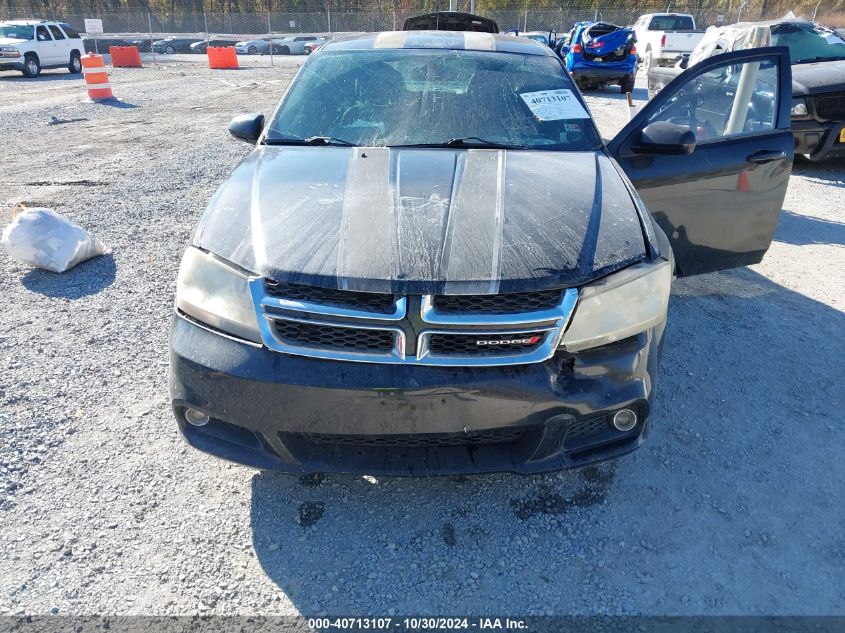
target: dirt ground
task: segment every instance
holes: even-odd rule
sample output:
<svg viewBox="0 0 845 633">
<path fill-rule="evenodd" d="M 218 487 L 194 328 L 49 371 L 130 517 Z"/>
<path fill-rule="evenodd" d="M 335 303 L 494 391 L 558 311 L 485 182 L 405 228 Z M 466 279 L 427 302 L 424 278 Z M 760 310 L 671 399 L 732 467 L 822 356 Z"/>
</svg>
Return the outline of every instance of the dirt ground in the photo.
<svg viewBox="0 0 845 633">
<path fill-rule="evenodd" d="M 10 220 L 7 208 L 19 202 L 53 208 L 96 233 L 113 252 L 60 275 L 31 270 L 0 252 L 0 543 L 0 613 L 49 614 L 331 614 L 444 613 L 845 614 L 845 480 L 842 367 L 845 352 L 845 163 L 796 164 L 775 242 L 761 265 L 677 281 L 671 300 L 667 339 L 649 441 L 633 455 L 598 467 L 535 477 L 507 475 L 429 479 L 382 479 L 332 476 L 301 479 L 229 465 L 189 449 L 177 434 L 167 397 L 167 341 L 178 262 L 194 225 L 213 192 L 250 147 L 229 138 L 225 124 L 237 112 L 271 111 L 301 60 L 283 57 L 276 66 L 216 72 L 188 60 L 111 72 L 118 105 L 85 104 L 82 80 L 57 70 L 30 81 L 15 73 L 0 73 L 0 136 L 3 142 L 0 181 L 0 226 Z M 608 90 L 587 97 L 604 135 L 609 138 L 628 118 L 619 96 Z"/>
</svg>

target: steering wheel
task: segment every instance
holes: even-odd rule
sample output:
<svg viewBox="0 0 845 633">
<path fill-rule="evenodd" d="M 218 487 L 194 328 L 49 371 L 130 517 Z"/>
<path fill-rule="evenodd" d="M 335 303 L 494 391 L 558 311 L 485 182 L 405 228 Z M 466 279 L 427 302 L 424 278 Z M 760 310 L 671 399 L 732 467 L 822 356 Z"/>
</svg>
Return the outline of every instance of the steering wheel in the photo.
<svg viewBox="0 0 845 633">
<path fill-rule="evenodd" d="M 679 95 L 671 108 L 679 114 L 668 119 L 668 122 L 679 125 L 685 126 L 694 132 L 698 127 L 698 123 L 696 113 L 697 108 L 703 105 L 706 100 L 697 92 Z M 685 108 L 687 113 L 682 113 Z"/>
</svg>

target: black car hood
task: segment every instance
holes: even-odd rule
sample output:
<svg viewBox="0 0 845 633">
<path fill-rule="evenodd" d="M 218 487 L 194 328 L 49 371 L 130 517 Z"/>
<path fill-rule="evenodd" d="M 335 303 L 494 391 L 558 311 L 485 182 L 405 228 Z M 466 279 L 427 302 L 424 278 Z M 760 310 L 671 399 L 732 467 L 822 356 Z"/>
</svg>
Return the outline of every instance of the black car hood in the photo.
<svg viewBox="0 0 845 633">
<path fill-rule="evenodd" d="M 646 257 L 639 215 L 621 177 L 607 156 L 600 152 L 563 152 L 262 146 L 245 158 L 214 196 L 197 229 L 194 244 L 258 274 L 282 281 L 353 290 L 415 294 L 483 294 L 576 286 Z"/>
<path fill-rule="evenodd" d="M 824 93 L 845 91 L 845 60 L 830 61 L 792 65 L 793 96 L 804 96 Z"/>
</svg>

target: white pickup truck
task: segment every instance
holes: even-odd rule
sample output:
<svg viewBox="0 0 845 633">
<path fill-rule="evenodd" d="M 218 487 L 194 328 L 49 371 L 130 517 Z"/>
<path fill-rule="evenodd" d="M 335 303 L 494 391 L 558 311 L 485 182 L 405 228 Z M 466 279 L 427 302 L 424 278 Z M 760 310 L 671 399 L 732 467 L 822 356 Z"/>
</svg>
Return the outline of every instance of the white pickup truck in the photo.
<svg viewBox="0 0 845 633">
<path fill-rule="evenodd" d="M 704 35 L 704 31 L 697 31 L 694 16 L 687 14 L 665 13 L 652 13 L 640 16 L 633 26 L 636 36 L 638 50 L 641 57 L 643 72 L 647 73 L 650 65 L 669 66 L 674 65 L 683 55 L 691 53 L 695 48 Z"/>
<path fill-rule="evenodd" d="M 78 32 L 66 23 L 34 20 L 0 21 L 0 70 L 19 70 L 27 77 L 37 77 L 44 68 L 66 68 L 72 73 L 76 74 L 82 71 L 81 57 L 84 53 L 84 46 Z"/>
</svg>

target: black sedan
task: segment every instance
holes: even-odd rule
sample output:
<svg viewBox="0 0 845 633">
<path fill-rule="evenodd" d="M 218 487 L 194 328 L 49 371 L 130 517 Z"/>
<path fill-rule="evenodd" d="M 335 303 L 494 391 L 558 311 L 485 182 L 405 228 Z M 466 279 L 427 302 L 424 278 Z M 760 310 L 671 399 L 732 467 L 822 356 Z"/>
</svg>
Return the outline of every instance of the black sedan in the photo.
<svg viewBox="0 0 845 633">
<path fill-rule="evenodd" d="M 227 39 L 211 39 L 192 43 L 189 48 L 191 53 L 202 54 L 207 53 L 208 46 L 215 47 L 233 47 L 235 44 L 235 40 Z"/>
<path fill-rule="evenodd" d="M 244 114 L 229 125 L 233 136 L 256 145 L 212 198 L 180 265 L 171 342 L 170 394 L 177 424 L 191 446 L 243 464 L 293 473 L 320 471 L 416 475 L 502 471 L 526 473 L 573 467 L 622 455 L 640 446 L 647 434 L 673 278 L 760 262 L 772 242 L 792 164 L 789 54 L 785 48 L 764 48 L 712 58 L 682 74 L 636 115 L 609 145 L 604 145 L 583 99 L 554 52 L 538 42 L 498 34 L 438 32 L 388 32 L 328 44 L 308 57 L 271 118 Z"/>
<path fill-rule="evenodd" d="M 171 37 L 155 41 L 152 48 L 155 53 L 163 54 L 186 53 L 192 52 L 191 45 L 198 42 L 203 41 L 199 38 L 184 38 Z"/>
</svg>

